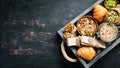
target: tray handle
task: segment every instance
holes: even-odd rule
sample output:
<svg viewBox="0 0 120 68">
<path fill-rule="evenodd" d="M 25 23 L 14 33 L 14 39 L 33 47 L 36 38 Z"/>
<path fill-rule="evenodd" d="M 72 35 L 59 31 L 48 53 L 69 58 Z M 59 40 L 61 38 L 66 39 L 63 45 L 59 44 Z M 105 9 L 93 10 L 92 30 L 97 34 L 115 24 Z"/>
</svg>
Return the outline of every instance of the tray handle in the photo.
<svg viewBox="0 0 120 68">
<path fill-rule="evenodd" d="M 61 51 L 64 57 L 64 58 L 70 62 L 77 62 L 78 60 L 74 58 L 69 57 L 66 52 L 65 49 L 64 45 L 64 41 L 62 41 L 61 44 Z"/>
</svg>

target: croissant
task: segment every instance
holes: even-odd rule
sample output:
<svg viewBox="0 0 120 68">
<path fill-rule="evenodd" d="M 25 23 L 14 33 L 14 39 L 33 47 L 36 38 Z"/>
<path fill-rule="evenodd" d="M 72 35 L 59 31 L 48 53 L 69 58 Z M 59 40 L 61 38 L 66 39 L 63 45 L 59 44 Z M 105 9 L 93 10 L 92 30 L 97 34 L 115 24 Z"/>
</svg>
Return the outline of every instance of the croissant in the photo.
<svg viewBox="0 0 120 68">
<path fill-rule="evenodd" d="M 97 4 L 96 5 L 95 3 L 93 12 L 93 16 L 98 22 L 102 22 L 104 20 L 105 16 L 107 13 L 107 9 L 101 5 Z"/>
<path fill-rule="evenodd" d="M 76 51 L 77 56 L 81 57 L 86 60 L 89 61 L 95 57 L 96 53 L 96 52 L 93 47 L 89 47 L 83 46 L 84 47 L 80 47 L 77 51 L 77 53 Z"/>
</svg>

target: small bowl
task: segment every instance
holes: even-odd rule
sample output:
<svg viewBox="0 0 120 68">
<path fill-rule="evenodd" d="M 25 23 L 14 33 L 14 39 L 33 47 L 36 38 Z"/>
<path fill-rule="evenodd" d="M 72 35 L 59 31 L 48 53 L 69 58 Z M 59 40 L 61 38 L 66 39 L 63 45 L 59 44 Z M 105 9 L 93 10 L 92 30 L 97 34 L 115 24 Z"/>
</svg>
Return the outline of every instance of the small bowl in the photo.
<svg viewBox="0 0 120 68">
<path fill-rule="evenodd" d="M 94 36 L 98 29 L 98 25 L 97 21 L 91 16 L 88 15 L 84 16 L 78 20 L 77 25 L 77 30 L 80 35 L 89 36 Z"/>
<path fill-rule="evenodd" d="M 110 9 L 116 6 L 117 2 L 116 0 L 112 0 L 115 2 L 112 4 L 108 4 L 107 6 L 106 2 L 109 0 L 104 0 L 104 6 L 108 9 Z"/>
<path fill-rule="evenodd" d="M 111 42 L 116 39 L 118 33 L 118 29 L 117 28 L 114 24 L 106 22 L 105 22 L 101 24 L 100 24 L 99 28 L 98 32 L 99 30 L 100 39 L 104 41 L 105 42 Z"/>
<path fill-rule="evenodd" d="M 110 9 L 106 15 L 106 20 L 110 23 L 112 23 L 116 25 L 120 24 L 119 22 L 120 20 L 120 11 L 117 10 L 120 10 L 120 9 L 115 8 L 111 8 L 113 9 Z M 115 15 L 116 15 L 117 16 L 115 16 Z M 116 20 L 115 18 L 116 17 Z"/>
</svg>

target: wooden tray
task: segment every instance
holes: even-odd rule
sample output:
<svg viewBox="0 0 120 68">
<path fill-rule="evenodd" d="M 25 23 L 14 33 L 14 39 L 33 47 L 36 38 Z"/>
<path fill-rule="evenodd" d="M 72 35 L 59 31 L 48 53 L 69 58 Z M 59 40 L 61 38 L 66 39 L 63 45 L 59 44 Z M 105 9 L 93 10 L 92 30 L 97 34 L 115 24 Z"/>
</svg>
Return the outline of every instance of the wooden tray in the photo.
<svg viewBox="0 0 120 68">
<path fill-rule="evenodd" d="M 83 59 L 77 56 L 76 53 L 76 49 L 74 47 L 70 47 L 71 51 L 74 53 L 78 60 L 82 63 L 85 68 L 89 68 L 90 67 L 97 61 L 106 54 L 112 49 L 120 43 L 120 29 L 119 31 L 120 27 L 120 26 L 117 26 L 118 30 L 118 34 L 117 38 L 113 41 L 108 43 L 109 42 L 106 43 L 107 47 L 104 49 L 98 49 L 97 52 L 97 56 L 96 54 L 95 59 L 94 57 L 91 61 L 87 62 Z M 103 1 L 105 0 L 99 0 L 87 9 L 81 14 L 79 15 L 71 21 L 70 22 L 74 24 L 82 17 L 86 15 L 93 15 L 91 13 L 93 12 L 93 8 L 94 4 L 98 3 L 102 5 L 103 5 Z M 63 36 L 63 32 L 66 25 L 59 30 L 58 31 L 59 36 L 60 35 L 64 42 L 66 42 L 66 41 Z"/>
</svg>

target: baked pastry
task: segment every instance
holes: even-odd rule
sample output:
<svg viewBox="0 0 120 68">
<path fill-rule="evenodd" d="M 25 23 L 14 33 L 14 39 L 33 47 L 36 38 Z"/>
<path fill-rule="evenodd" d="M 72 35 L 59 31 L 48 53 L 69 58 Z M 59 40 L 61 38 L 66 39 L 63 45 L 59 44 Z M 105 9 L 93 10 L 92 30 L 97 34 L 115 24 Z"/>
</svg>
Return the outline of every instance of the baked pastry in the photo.
<svg viewBox="0 0 120 68">
<path fill-rule="evenodd" d="M 80 47 L 77 51 L 77 53 L 76 51 L 77 56 L 81 57 L 86 60 L 89 61 L 95 57 L 96 53 L 96 52 L 93 47 L 89 47 L 83 46 L 84 47 Z"/>
<path fill-rule="evenodd" d="M 68 23 L 64 29 L 63 34 L 63 35 L 65 39 L 70 38 L 76 36 L 76 28 L 74 24 L 70 23 Z"/>
<path fill-rule="evenodd" d="M 89 46 L 97 48 L 101 48 L 105 49 L 106 47 L 105 42 L 103 42 L 103 41 L 96 38 L 95 38 L 88 36 L 75 36 L 77 37 L 68 38 L 67 41 L 67 45 L 70 46 L 76 46 L 80 47 L 83 46 Z"/>
<path fill-rule="evenodd" d="M 93 13 L 93 17 L 99 22 L 103 22 L 104 19 L 107 13 L 107 9 L 101 5 L 97 4 L 95 4 L 94 7 Z"/>
</svg>

